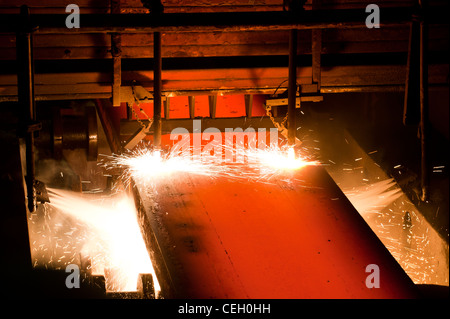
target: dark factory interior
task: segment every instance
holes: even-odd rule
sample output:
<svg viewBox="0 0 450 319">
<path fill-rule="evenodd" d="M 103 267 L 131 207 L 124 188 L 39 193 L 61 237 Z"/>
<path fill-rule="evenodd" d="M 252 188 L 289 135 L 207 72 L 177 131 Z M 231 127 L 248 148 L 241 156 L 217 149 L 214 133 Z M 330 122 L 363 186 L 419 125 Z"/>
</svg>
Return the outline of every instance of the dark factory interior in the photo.
<svg viewBox="0 0 450 319">
<path fill-rule="evenodd" d="M 373 299 L 448 298 L 449 272 L 449 182 L 448 178 L 449 134 L 449 2 L 444 0 L 172 0 L 0 0 L 0 136 L 3 154 L 0 167 L 2 284 L 3 298 L 200 299 Z"/>
</svg>

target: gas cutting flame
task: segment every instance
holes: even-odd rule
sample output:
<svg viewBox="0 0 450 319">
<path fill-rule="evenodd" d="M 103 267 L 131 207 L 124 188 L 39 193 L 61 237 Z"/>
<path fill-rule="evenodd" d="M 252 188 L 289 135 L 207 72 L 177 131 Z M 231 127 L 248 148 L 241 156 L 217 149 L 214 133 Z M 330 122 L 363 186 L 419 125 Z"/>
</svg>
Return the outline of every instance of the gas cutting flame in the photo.
<svg viewBox="0 0 450 319">
<path fill-rule="evenodd" d="M 135 177 L 144 176 L 151 176 L 155 177 L 162 176 L 167 176 L 173 173 L 180 172 L 188 172 L 196 174 L 207 174 L 211 172 L 206 165 L 199 161 L 186 156 L 174 156 L 170 155 L 164 156 L 160 150 L 140 149 L 131 154 L 127 154 L 115 157 L 116 164 L 126 167 L 128 171 Z"/>
<path fill-rule="evenodd" d="M 311 165 L 317 165 L 318 163 L 301 157 L 296 155 L 294 147 L 289 147 L 286 149 L 282 149 L 274 148 L 263 150 L 258 150 L 258 149 L 250 151 L 247 155 L 249 157 L 256 157 L 257 161 L 262 167 L 266 167 L 278 170 L 297 170 L 306 166 Z"/>
<path fill-rule="evenodd" d="M 103 163 L 106 169 L 117 167 L 123 168 L 125 177 L 130 176 L 141 181 L 143 180 L 152 182 L 161 177 L 169 177 L 174 173 L 178 173 L 182 172 L 213 177 L 221 176 L 232 179 L 242 179 L 266 182 L 272 178 L 285 172 L 298 170 L 309 165 L 319 165 L 319 162 L 311 160 L 300 154 L 296 154 L 294 147 L 280 147 L 276 146 L 263 149 L 238 147 L 227 150 L 233 153 L 233 158 L 244 158 L 247 160 L 241 165 L 228 161 L 223 157 L 204 153 L 193 155 L 193 152 L 169 152 L 165 154 L 145 147 L 137 149 L 128 153 L 119 155 L 108 156 L 107 161 Z"/>
</svg>

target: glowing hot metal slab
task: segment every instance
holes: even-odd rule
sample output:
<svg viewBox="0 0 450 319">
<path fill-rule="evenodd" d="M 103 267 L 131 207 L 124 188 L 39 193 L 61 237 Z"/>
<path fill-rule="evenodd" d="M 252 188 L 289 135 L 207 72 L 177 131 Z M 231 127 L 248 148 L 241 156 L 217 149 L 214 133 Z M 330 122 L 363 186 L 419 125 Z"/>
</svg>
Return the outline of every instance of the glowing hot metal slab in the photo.
<svg viewBox="0 0 450 319">
<path fill-rule="evenodd" d="M 174 297 L 183 298 L 408 298 L 417 296 L 414 285 L 401 268 L 322 167 L 308 166 L 287 175 L 274 178 L 268 183 L 230 179 L 226 177 L 212 177 L 181 173 L 155 181 L 153 188 L 137 184 L 145 208 L 146 218 L 156 237 L 174 287 Z M 374 263 L 380 268 L 380 288 L 367 288 L 366 283 L 366 266 Z M 296 179 L 292 182 L 286 182 L 286 178 Z"/>
</svg>

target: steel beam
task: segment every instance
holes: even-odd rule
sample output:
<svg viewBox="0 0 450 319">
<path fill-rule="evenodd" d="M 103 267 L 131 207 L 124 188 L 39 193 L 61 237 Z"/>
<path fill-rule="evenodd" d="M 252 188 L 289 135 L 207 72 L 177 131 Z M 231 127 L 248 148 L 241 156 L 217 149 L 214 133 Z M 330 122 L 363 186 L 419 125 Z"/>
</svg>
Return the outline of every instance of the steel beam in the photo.
<svg viewBox="0 0 450 319">
<path fill-rule="evenodd" d="M 219 129 L 220 131 L 224 132 L 226 128 L 240 128 L 244 129 L 251 127 L 256 128 L 265 128 L 267 129 L 274 128 L 272 121 L 267 117 L 254 117 L 250 118 L 244 117 L 234 117 L 232 118 L 200 118 L 195 120 L 201 120 L 201 126 L 202 130 L 211 127 Z M 186 128 L 189 132 L 193 133 L 193 119 L 162 119 L 162 134 L 170 134 L 173 129 L 181 127 Z M 122 120 L 120 124 L 120 135 L 133 135 L 140 126 L 137 121 Z M 150 135 L 153 131 L 154 127 L 152 126 L 149 131 Z M 282 118 L 274 118 L 278 122 L 282 121 Z"/>
<path fill-rule="evenodd" d="M 121 33 L 111 33 L 111 52 L 113 59 L 113 75 L 112 96 L 113 106 L 120 106 L 121 101 L 120 97 L 121 77 Z M 111 14 L 120 14 L 120 0 L 111 0 Z"/>
<path fill-rule="evenodd" d="M 21 6 L 21 16 L 20 20 L 22 24 L 22 29 L 16 33 L 16 42 L 17 50 L 16 50 L 18 65 L 17 81 L 18 85 L 18 100 L 20 104 L 23 124 L 22 128 L 25 134 L 26 146 L 26 176 L 27 196 L 28 208 L 30 212 L 34 212 L 36 208 L 36 192 L 34 187 L 35 177 L 35 165 L 34 142 L 34 130 L 30 129 L 35 120 L 34 80 L 33 52 L 32 33 L 29 10 L 27 6 Z"/>
<path fill-rule="evenodd" d="M 233 12 L 211 13 L 171 13 L 154 16 L 146 14 L 91 14 L 83 15 L 81 28 L 68 29 L 65 24 L 66 15 L 37 14 L 33 16 L 32 21 L 34 25 L 39 26 L 39 33 L 53 34 L 58 33 L 100 33 L 123 32 L 175 32 L 198 31 L 248 31 L 334 28 L 365 28 L 366 12 L 360 9 L 345 9 L 338 12 L 334 10 L 310 10 L 293 15 L 288 12 Z M 381 22 L 381 27 L 403 25 L 411 21 L 412 7 L 383 8 L 383 18 Z M 18 27 L 17 15 L 11 14 L 0 14 L 0 32 L 15 32 Z M 437 6 L 429 9 L 430 17 L 434 23 L 446 23 L 447 19 L 445 7 Z"/>
<path fill-rule="evenodd" d="M 297 82 L 297 30 L 294 29 L 290 31 L 289 42 L 289 61 L 288 84 L 288 142 L 291 146 L 295 145 L 296 131 L 296 104 Z"/>
<path fill-rule="evenodd" d="M 321 81 L 321 62 L 322 40 L 322 30 L 318 29 L 314 29 L 316 30 L 312 30 L 312 79 L 313 83 L 317 84 L 317 88 L 319 92 L 320 91 Z"/>
<path fill-rule="evenodd" d="M 419 128 L 420 126 L 421 160 L 421 187 L 422 191 L 421 196 L 421 201 L 428 201 L 429 195 L 429 182 L 428 161 L 429 163 L 428 154 L 428 128 L 429 124 L 428 105 L 428 63 L 427 59 L 428 41 L 428 28 L 427 17 L 425 17 L 425 12 L 427 4 L 427 0 L 421 0 L 419 1 L 423 14 L 423 16 L 420 22 L 420 89 L 419 87 L 420 95 L 420 121 Z"/>
<path fill-rule="evenodd" d="M 154 80 L 154 93 L 153 91 L 154 99 L 154 119 L 153 123 L 154 135 L 154 145 L 157 149 L 161 147 L 161 123 L 162 101 L 161 97 L 162 85 L 162 80 L 161 76 L 162 72 L 162 66 L 161 43 L 161 32 L 154 32 L 154 64 L 153 68 Z"/>
</svg>

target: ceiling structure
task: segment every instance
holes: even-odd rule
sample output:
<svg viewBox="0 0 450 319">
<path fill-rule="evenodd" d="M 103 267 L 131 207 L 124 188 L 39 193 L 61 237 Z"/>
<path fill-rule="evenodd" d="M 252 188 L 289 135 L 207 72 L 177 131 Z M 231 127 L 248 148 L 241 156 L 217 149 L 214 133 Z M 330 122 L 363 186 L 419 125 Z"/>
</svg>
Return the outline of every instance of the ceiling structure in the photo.
<svg viewBox="0 0 450 319">
<path fill-rule="evenodd" d="M 28 5 L 31 15 L 45 15 L 34 20 L 39 26 L 33 35 L 35 68 L 35 100 L 50 100 L 112 97 L 113 85 L 130 86 L 134 81 L 152 92 L 153 82 L 153 31 L 161 31 L 162 53 L 162 91 L 165 96 L 209 94 L 216 92 L 229 93 L 273 93 L 276 87 L 287 88 L 289 36 L 290 27 L 298 28 L 298 82 L 302 87 L 302 92 L 334 92 L 372 90 L 403 90 L 405 83 L 410 28 L 409 23 L 414 1 L 378 1 L 381 14 L 381 27 L 369 29 L 365 26 L 366 7 L 371 1 L 306 1 L 304 15 L 291 20 L 283 10 L 283 0 L 188 1 L 174 0 L 162 1 L 165 15 L 161 18 L 151 17 L 140 1 L 115 1 L 105 0 L 93 1 L 79 0 L 81 29 L 66 29 L 63 22 L 68 15 L 65 1 L 21 1 L 6 0 L 1 3 L 2 26 L 0 56 L 0 101 L 17 100 L 16 58 L 14 22 L 22 4 Z M 448 27 L 438 19 L 430 19 L 429 32 L 429 85 L 441 85 L 448 83 Z M 117 52 L 116 73 L 121 72 L 121 81 L 114 80 L 114 66 L 112 52 Z M 111 31 L 119 31 L 120 37 L 112 40 Z M 112 8 L 120 17 L 108 18 Z M 443 2 L 436 1 L 438 8 Z"/>
</svg>

